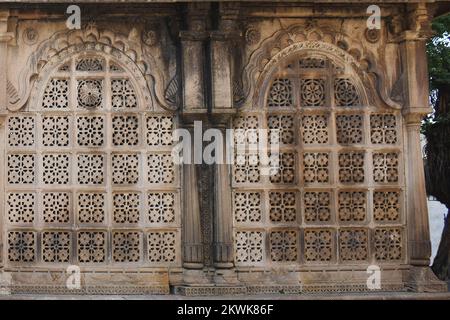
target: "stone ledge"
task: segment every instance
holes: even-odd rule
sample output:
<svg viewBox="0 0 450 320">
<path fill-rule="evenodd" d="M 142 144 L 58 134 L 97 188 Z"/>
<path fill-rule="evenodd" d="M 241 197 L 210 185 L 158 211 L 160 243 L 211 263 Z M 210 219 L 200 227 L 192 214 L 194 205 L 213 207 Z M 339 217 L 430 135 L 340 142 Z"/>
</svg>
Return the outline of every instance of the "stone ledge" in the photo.
<svg viewBox="0 0 450 320">
<path fill-rule="evenodd" d="M 304 294 L 284 295 L 280 294 L 262 295 L 234 295 L 212 296 L 198 296 L 168 295 L 60 295 L 38 294 L 32 295 L 28 294 L 0 295 L 0 300 L 90 300 L 191 300 L 194 298 L 200 300 L 215 300 L 219 299 L 230 300 L 316 300 L 450 300 L 450 293 L 417 293 L 395 292 L 369 293 L 337 294 Z"/>
</svg>

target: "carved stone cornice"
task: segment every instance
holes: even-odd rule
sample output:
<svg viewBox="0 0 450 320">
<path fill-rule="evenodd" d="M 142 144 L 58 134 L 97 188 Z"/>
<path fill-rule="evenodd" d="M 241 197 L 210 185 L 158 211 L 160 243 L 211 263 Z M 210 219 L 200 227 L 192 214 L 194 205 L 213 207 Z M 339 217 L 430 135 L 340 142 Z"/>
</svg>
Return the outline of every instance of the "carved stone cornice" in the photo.
<svg viewBox="0 0 450 320">
<path fill-rule="evenodd" d="M 425 3 L 414 3 L 416 4 L 411 4 L 406 16 L 402 21 L 400 17 L 395 17 L 396 24 L 394 24 L 398 26 L 394 36 L 392 39 L 393 42 L 416 41 L 426 41 L 433 36 L 434 32 L 431 27 L 432 17 Z"/>
</svg>

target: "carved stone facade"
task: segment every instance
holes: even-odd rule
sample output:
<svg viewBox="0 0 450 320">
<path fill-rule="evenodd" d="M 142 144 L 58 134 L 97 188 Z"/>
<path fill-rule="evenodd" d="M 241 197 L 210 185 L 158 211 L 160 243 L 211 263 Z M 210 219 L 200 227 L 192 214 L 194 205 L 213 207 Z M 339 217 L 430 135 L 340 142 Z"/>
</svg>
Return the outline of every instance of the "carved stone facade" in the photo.
<svg viewBox="0 0 450 320">
<path fill-rule="evenodd" d="M 421 118 L 429 112 L 425 43 L 430 35 L 430 19 L 449 8 L 443 1 L 381 1 L 381 29 L 367 29 L 369 1 L 313 2 L 209 2 L 91 5 L 87 2 L 81 6 L 82 29 L 67 29 L 66 5 L 2 4 L 0 11 L 0 138 L 2 178 L 0 182 L 0 291 L 14 293 L 169 293 L 172 286 L 174 292 L 191 295 L 367 291 L 368 266 L 381 268 L 381 291 L 437 291 L 446 289 L 429 271 L 430 243 L 419 132 Z M 257 129 L 279 130 L 281 146 L 277 173 L 261 175 L 262 159 L 250 150 L 232 164 L 174 164 L 172 157 L 172 134 L 177 127 L 195 133 L 194 121 L 202 121 L 203 129 L 247 129 L 249 143 L 260 141 Z M 81 288 L 69 290 L 67 268 L 74 265 L 81 270 Z"/>
</svg>

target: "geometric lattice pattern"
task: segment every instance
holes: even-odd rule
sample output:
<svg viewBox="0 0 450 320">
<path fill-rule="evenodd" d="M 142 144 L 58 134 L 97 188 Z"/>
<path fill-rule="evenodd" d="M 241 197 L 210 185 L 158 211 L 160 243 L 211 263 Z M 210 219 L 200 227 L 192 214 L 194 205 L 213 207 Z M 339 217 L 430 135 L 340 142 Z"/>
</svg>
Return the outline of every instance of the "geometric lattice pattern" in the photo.
<svg viewBox="0 0 450 320">
<path fill-rule="evenodd" d="M 101 231 L 84 231 L 77 234 L 78 261 L 81 263 L 100 263 L 105 262 L 106 258 L 107 251 L 106 242 L 106 233 Z"/>
<path fill-rule="evenodd" d="M 117 193 L 113 195 L 113 217 L 115 223 L 139 223 L 139 215 L 140 211 L 139 208 L 140 202 L 138 193 Z"/>
<path fill-rule="evenodd" d="M 10 154 L 7 159 L 8 171 L 8 184 L 33 184 L 35 181 L 35 155 L 31 154 Z"/>
<path fill-rule="evenodd" d="M 398 153 L 385 152 L 383 153 L 373 153 L 373 173 L 374 181 L 378 183 L 382 183 L 384 182 L 389 183 L 393 183 L 398 182 L 399 178 L 398 163 L 399 165 Z"/>
<path fill-rule="evenodd" d="M 174 182 L 174 164 L 172 158 L 170 154 L 152 154 L 148 156 L 148 165 L 149 169 L 148 174 L 149 183 L 158 183 L 169 184 Z"/>
<path fill-rule="evenodd" d="M 35 218 L 34 216 L 36 209 L 35 202 L 36 204 L 36 198 L 35 193 L 22 192 L 18 193 L 9 193 L 7 200 L 8 210 L 7 208 L 9 223 L 33 223 Z"/>
<path fill-rule="evenodd" d="M 147 118 L 146 122 L 147 126 L 147 141 L 148 145 L 153 146 L 167 146 L 172 144 L 173 121 L 173 117 L 161 116 L 153 116 Z"/>
<path fill-rule="evenodd" d="M 360 183 L 364 182 L 364 176 L 365 178 L 364 169 L 364 152 L 351 152 L 347 153 L 339 153 L 339 179 L 341 183 Z"/>
<path fill-rule="evenodd" d="M 298 251 L 298 238 L 297 231 L 293 230 L 288 230 L 284 231 L 275 231 L 271 232 L 270 237 L 270 248 L 272 262 L 273 261 L 281 262 L 286 261 L 296 261 L 298 258 L 297 249 Z"/>
<path fill-rule="evenodd" d="M 324 262 L 333 260 L 334 248 L 332 231 L 327 229 L 306 229 L 304 237 L 305 239 L 305 250 L 304 248 L 305 256 L 305 260 L 309 262 Z"/>
<path fill-rule="evenodd" d="M 105 119 L 101 116 L 81 116 L 77 118 L 77 139 L 78 145 L 88 147 L 98 147 L 103 145 L 105 140 L 105 132 L 104 134 L 105 127 Z"/>
<path fill-rule="evenodd" d="M 331 220 L 331 196 L 329 192 L 313 192 L 309 191 L 304 193 L 303 200 L 304 198 L 304 218 L 306 222 L 326 222 Z"/>
<path fill-rule="evenodd" d="M 173 232 L 149 232 L 148 237 L 148 255 L 150 262 L 160 263 L 167 262 L 174 262 L 176 258 L 176 234 Z"/>
<path fill-rule="evenodd" d="M 296 196 L 294 192 L 270 192 L 269 196 L 270 212 L 270 220 L 273 222 L 292 222 L 296 221 L 296 216 L 297 212 L 296 205 Z"/>
<path fill-rule="evenodd" d="M 325 144 L 329 142 L 328 129 L 328 120 L 326 116 L 322 115 L 306 115 L 302 117 L 301 133 L 303 144 Z"/>
<path fill-rule="evenodd" d="M 273 83 L 269 95 L 269 99 L 268 103 L 269 107 L 291 107 L 293 104 L 292 85 L 290 79 L 276 79 Z"/>
<path fill-rule="evenodd" d="M 172 161 L 172 135 L 176 125 L 173 113 L 154 105 L 147 92 L 137 92 L 146 81 L 142 78 L 133 78 L 123 65 L 123 56 L 80 54 L 65 59 L 40 90 L 43 94 L 35 99 L 36 103 L 25 110 L 8 114 L 6 118 L 5 189 L 4 224 L 6 263 L 18 268 L 32 264 L 45 271 L 51 264 L 82 264 L 84 270 L 116 264 L 124 270 L 151 266 L 155 263 L 165 267 L 168 261 L 178 268 L 181 258 L 179 230 L 181 222 L 177 170 Z"/>
<path fill-rule="evenodd" d="M 355 222 L 364 221 L 366 217 L 366 196 L 364 192 L 356 191 L 350 191 L 346 192 L 340 192 L 338 199 L 338 213 L 340 221 L 350 221 Z"/>
<path fill-rule="evenodd" d="M 136 146 L 139 142 L 139 133 L 138 116 L 116 116 L 112 118 L 113 138 L 113 144 L 116 146 Z"/>
<path fill-rule="evenodd" d="M 105 194 L 101 193 L 80 193 L 78 196 L 78 218 L 80 223 L 94 224 L 103 223 L 105 220 Z"/>
<path fill-rule="evenodd" d="M 138 155 L 134 154 L 113 154 L 112 157 L 112 164 L 113 172 L 112 179 L 114 184 L 137 184 L 139 177 L 139 170 L 138 172 L 139 164 L 139 159 Z"/>
<path fill-rule="evenodd" d="M 250 263 L 261 262 L 263 258 L 263 236 L 262 232 L 256 231 L 238 231 L 235 236 L 236 241 L 235 244 L 235 254 L 237 262 Z"/>
<path fill-rule="evenodd" d="M 44 109 L 63 109 L 68 108 L 69 102 L 69 94 L 68 96 L 69 88 L 69 81 L 65 79 L 51 79 L 48 84 L 43 95 L 43 100 L 42 105 Z"/>
<path fill-rule="evenodd" d="M 233 178 L 235 183 L 256 183 L 260 181 L 260 172 L 259 157 L 257 153 L 255 154 L 247 154 L 237 155 L 235 161 Z M 277 174 L 277 178 L 280 176 Z"/>
<path fill-rule="evenodd" d="M 303 158 L 304 168 L 304 179 L 306 183 L 324 183 L 329 182 L 329 154 L 325 153 L 305 153 Z"/>
<path fill-rule="evenodd" d="M 14 117 L 10 117 L 8 121 L 8 142 L 10 146 L 21 147 L 30 146 L 34 145 L 35 139 L 35 135 L 34 131 L 35 129 L 34 118 L 25 116 L 18 116 Z"/>
<path fill-rule="evenodd" d="M 302 79 L 300 84 L 301 100 L 301 105 L 304 107 L 319 107 L 324 106 L 325 102 L 325 79 Z"/>
<path fill-rule="evenodd" d="M 247 222 L 257 222 L 261 221 L 262 216 L 261 215 L 261 197 L 260 193 L 250 192 L 239 192 L 234 195 L 235 211 L 235 218 L 236 222 L 240 223 Z"/>
<path fill-rule="evenodd" d="M 69 155 L 65 154 L 44 154 L 42 159 L 43 177 L 43 184 L 52 184 L 65 185 L 69 183 L 70 175 L 69 159 L 70 159 Z"/>
<path fill-rule="evenodd" d="M 8 233 L 8 260 L 12 262 L 34 262 L 36 255 L 36 233 L 31 231 L 12 231 Z"/>
<path fill-rule="evenodd" d="M 69 193 L 63 192 L 48 192 L 43 194 L 42 207 L 43 205 L 43 218 L 46 223 L 68 223 L 70 220 L 70 200 Z"/>
<path fill-rule="evenodd" d="M 357 106 L 360 104 L 360 100 L 359 95 L 355 86 L 350 79 L 335 79 L 335 84 L 334 88 L 335 96 L 335 102 L 336 106 L 344 107 L 348 107 Z"/>
<path fill-rule="evenodd" d="M 368 238 L 367 229 L 341 229 L 339 236 L 339 245 L 340 257 L 342 261 L 360 261 L 367 260 L 368 256 Z"/>
<path fill-rule="evenodd" d="M 134 232 L 114 232 L 112 240 L 113 260 L 116 262 L 139 262 L 141 255 L 141 236 L 139 232 L 132 231 Z"/>
<path fill-rule="evenodd" d="M 396 144 L 398 140 L 397 135 L 397 128 L 396 119 L 395 115 L 389 114 L 374 114 L 370 116 L 371 136 L 371 142 L 374 144 Z"/>
<path fill-rule="evenodd" d="M 374 219 L 377 221 L 398 221 L 400 217 L 400 193 L 397 191 L 375 191 L 373 197 L 373 201 Z"/>
<path fill-rule="evenodd" d="M 281 153 L 276 157 L 270 159 L 276 159 L 275 163 L 271 161 L 272 170 L 272 174 L 270 176 L 270 182 L 275 183 L 279 183 L 290 184 L 294 182 L 296 176 L 295 171 L 295 165 L 296 163 L 295 158 L 295 154 L 291 153 Z"/>
<path fill-rule="evenodd" d="M 375 259 L 379 261 L 387 261 L 398 260 L 403 257 L 403 243 L 402 230 L 399 228 L 376 228 L 374 232 L 374 238 L 373 240 L 375 248 Z"/>
<path fill-rule="evenodd" d="M 260 94 L 266 98 L 265 107 L 242 109 L 233 122 L 233 128 L 239 131 L 235 136 L 235 144 L 250 145 L 244 152 L 235 152 L 232 173 L 235 256 L 236 265 L 249 266 L 262 262 L 276 265 L 281 263 L 312 264 L 336 263 L 343 265 L 386 262 L 404 259 L 402 213 L 402 177 L 400 140 L 401 134 L 400 111 L 376 109 L 368 105 L 359 80 L 346 69 L 317 52 L 314 56 L 302 55 L 285 61 L 276 67 L 272 78 L 264 81 L 270 85 Z M 251 148 L 263 139 L 256 133 L 259 128 L 279 133 L 281 145 L 278 152 L 270 150 L 266 156 Z M 269 162 L 269 175 L 266 169 L 267 157 Z"/>
<path fill-rule="evenodd" d="M 69 133 L 70 135 L 69 126 L 69 116 L 47 116 L 42 118 L 42 144 L 46 147 L 65 147 L 69 146 L 69 140 L 70 142 Z"/>
<path fill-rule="evenodd" d="M 175 222 L 175 194 L 170 192 L 161 192 L 157 193 L 148 193 L 148 208 L 149 206 L 148 218 L 150 223 L 171 223 Z"/>
<path fill-rule="evenodd" d="M 279 130 L 280 142 L 284 144 L 293 144 L 295 140 L 294 137 L 294 120 L 292 116 L 286 115 L 273 115 L 268 117 L 268 126 L 269 130 Z"/>
<path fill-rule="evenodd" d="M 357 144 L 362 143 L 363 139 L 363 117 L 360 115 L 337 115 L 336 118 L 336 125 L 337 133 L 336 131 L 337 141 L 340 144 Z"/>
<path fill-rule="evenodd" d="M 71 233 L 64 231 L 48 231 L 42 233 L 42 257 L 45 262 L 57 262 L 62 263 L 70 261 L 71 253 L 71 244 L 72 246 L 71 237 Z"/>
</svg>

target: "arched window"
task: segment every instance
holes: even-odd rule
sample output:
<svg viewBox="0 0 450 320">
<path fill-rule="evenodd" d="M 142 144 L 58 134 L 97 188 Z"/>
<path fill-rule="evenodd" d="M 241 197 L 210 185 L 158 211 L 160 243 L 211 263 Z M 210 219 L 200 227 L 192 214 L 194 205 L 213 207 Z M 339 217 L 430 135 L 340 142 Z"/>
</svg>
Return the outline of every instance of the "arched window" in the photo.
<svg viewBox="0 0 450 320">
<path fill-rule="evenodd" d="M 398 111 L 386 110 L 368 104 L 364 88 L 351 70 L 321 54 L 310 53 L 306 55 L 296 55 L 283 62 L 266 81 L 260 108 L 243 110 L 234 122 L 234 128 L 250 130 L 261 128 L 280 130 L 280 148 L 279 169 L 275 175 L 262 175 L 258 156 L 249 151 L 243 164 L 236 163 L 233 168 L 233 185 L 235 244 L 235 261 L 238 266 L 264 266 L 289 264 L 365 264 L 396 261 L 402 261 L 405 257 L 404 247 L 405 239 L 403 207 L 403 179 L 401 158 L 401 117 Z M 259 139 L 254 135 L 248 135 L 249 139 Z"/>
<path fill-rule="evenodd" d="M 83 52 L 68 59 L 53 71 L 36 92 L 40 97 L 37 104 L 28 106 L 28 111 L 10 114 L 7 120 L 6 225 L 7 263 L 11 265 L 35 265 L 76 264 L 97 266 L 123 264 L 130 266 L 167 266 L 180 264 L 180 217 L 177 168 L 173 166 L 170 154 L 175 118 L 162 110 L 151 110 L 141 97 L 135 79 L 125 65 L 105 55 Z"/>
</svg>

